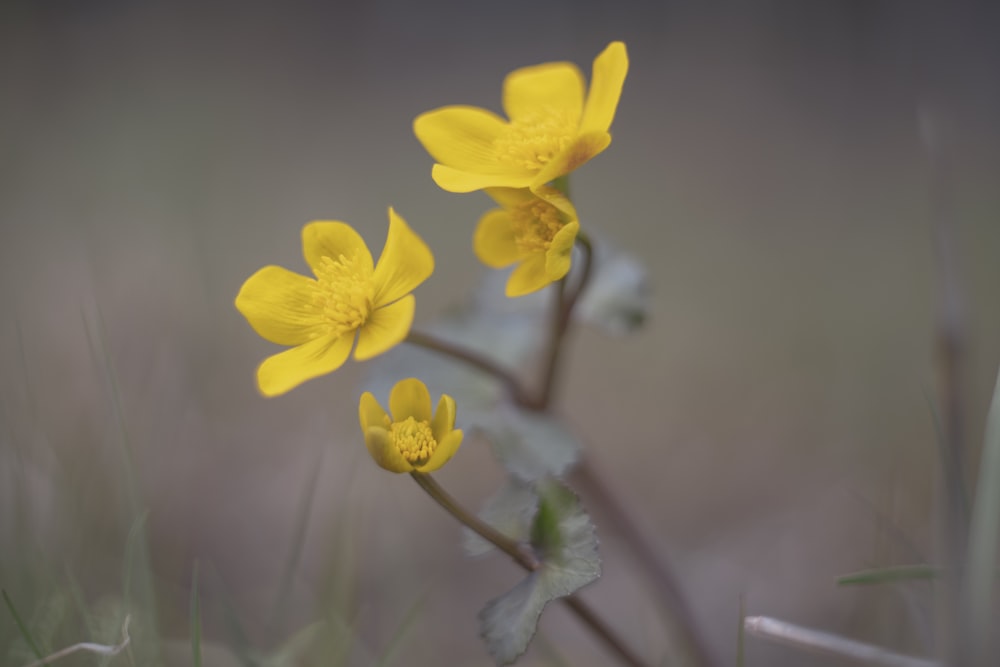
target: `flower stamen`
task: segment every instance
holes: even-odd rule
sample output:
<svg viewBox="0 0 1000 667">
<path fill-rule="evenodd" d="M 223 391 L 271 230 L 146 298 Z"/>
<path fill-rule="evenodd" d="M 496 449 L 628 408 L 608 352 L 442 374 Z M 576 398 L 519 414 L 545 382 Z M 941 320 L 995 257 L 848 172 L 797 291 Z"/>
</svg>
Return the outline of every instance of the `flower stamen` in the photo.
<svg viewBox="0 0 1000 667">
<path fill-rule="evenodd" d="M 417 421 L 411 416 L 404 421 L 393 423 L 388 427 L 392 443 L 408 463 L 415 467 L 423 466 L 430 458 L 437 447 L 437 443 L 434 438 L 429 423 L 425 421 Z"/>
<path fill-rule="evenodd" d="M 342 254 L 335 260 L 329 257 L 322 257 L 319 266 L 315 268 L 317 287 L 314 298 L 314 304 L 325 320 L 328 328 L 323 332 L 316 332 L 313 337 L 331 333 L 338 336 L 357 330 L 365 324 L 373 311 L 374 289 L 371 272 L 365 270 L 360 260 L 360 253 L 356 251 L 349 257 Z"/>
<path fill-rule="evenodd" d="M 560 210 L 553 205 L 540 199 L 533 199 L 519 204 L 510 209 L 515 242 L 522 252 L 544 252 L 548 250 L 554 237 L 566 223 L 565 219 Z"/>
<path fill-rule="evenodd" d="M 511 121 L 503 134 L 494 140 L 494 146 L 498 160 L 517 167 L 534 171 L 540 170 L 557 155 L 568 147 L 576 134 L 579 119 L 567 112 L 546 107 L 535 112 L 527 114 Z"/>
</svg>

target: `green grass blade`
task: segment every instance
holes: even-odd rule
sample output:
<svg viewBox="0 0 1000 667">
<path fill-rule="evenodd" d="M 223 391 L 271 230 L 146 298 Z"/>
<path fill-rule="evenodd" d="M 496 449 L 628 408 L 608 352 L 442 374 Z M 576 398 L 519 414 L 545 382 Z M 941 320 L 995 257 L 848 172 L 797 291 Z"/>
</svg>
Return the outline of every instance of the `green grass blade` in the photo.
<svg viewBox="0 0 1000 667">
<path fill-rule="evenodd" d="M 942 569 L 930 565 L 922 564 L 916 564 L 870 569 L 844 575 L 837 579 L 837 585 L 868 585 L 906 581 L 925 581 L 937 579 L 942 575 Z"/>
<path fill-rule="evenodd" d="M 134 568 L 138 553 L 141 549 L 141 543 L 144 539 L 144 525 L 149 511 L 144 511 L 136 517 L 131 526 L 126 540 L 124 560 L 125 570 L 123 580 L 123 597 L 127 608 L 133 608 L 135 604 L 132 593 L 134 578 Z"/>
<path fill-rule="evenodd" d="M 737 640 L 736 667 L 744 667 L 745 661 L 745 621 L 746 617 L 745 600 L 745 594 L 739 595 L 739 622 Z"/>
<path fill-rule="evenodd" d="M 222 619 L 229 637 L 228 645 L 234 657 L 244 667 L 259 667 L 262 663 L 260 651 L 254 647 L 240 619 L 237 609 L 233 603 L 224 581 L 216 568 L 209 561 L 208 565 L 209 585 L 212 591 L 211 599 L 217 601 L 221 606 Z"/>
<path fill-rule="evenodd" d="M 389 640 L 381 656 L 376 664 L 376 667 L 388 667 L 394 659 L 400 648 L 402 646 L 403 640 L 417 619 L 420 611 L 424 608 L 426 602 L 430 591 L 429 590 L 421 594 L 408 610 L 400 624 Z"/>
<path fill-rule="evenodd" d="M 969 644 L 976 659 L 986 657 L 993 630 L 993 598 L 998 540 L 1000 536 L 1000 373 L 997 381 L 987 418 L 983 450 L 981 456 L 970 530 L 967 567 L 965 620 L 968 625 Z"/>
<path fill-rule="evenodd" d="M 0 590 L 6 606 L 18 627 L 21 634 L 35 656 L 39 660 L 43 660 L 43 654 L 34 640 L 26 625 L 17 611 L 6 590 Z"/>
<path fill-rule="evenodd" d="M 195 560 L 193 566 L 190 603 L 189 611 L 190 621 L 190 630 L 192 650 L 192 660 L 193 667 L 202 667 L 201 632 L 200 601 L 198 585 L 198 561 Z"/>
<path fill-rule="evenodd" d="M 327 447 L 325 441 L 319 448 L 317 459 L 312 468 L 297 509 L 290 552 L 281 576 L 278 590 L 278 594 L 271 620 L 272 624 L 280 618 L 285 616 L 295 574 L 298 568 L 308 531 L 308 525 L 312 512 L 318 480 Z"/>
</svg>

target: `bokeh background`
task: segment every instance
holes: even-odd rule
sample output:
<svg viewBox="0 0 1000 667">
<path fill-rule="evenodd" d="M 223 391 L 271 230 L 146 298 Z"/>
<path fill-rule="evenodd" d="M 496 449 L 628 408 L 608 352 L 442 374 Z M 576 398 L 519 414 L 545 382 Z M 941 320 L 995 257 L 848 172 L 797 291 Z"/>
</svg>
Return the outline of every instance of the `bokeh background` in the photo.
<svg viewBox="0 0 1000 667">
<path fill-rule="evenodd" d="M 964 341 L 962 386 L 970 479 L 1000 353 L 1000 40 L 1000 11 L 988 3 L 774 0 L 766 2 L 286 2 L 13 2 L 0 7 L 0 582 L 28 618 L 46 618 L 55 591 L 73 582 L 78 608 L 101 611 L 121 596 L 127 537 L 136 506 L 145 509 L 151 575 L 169 664 L 189 664 L 188 598 L 195 559 L 201 572 L 207 664 L 239 664 L 234 645 L 270 651 L 324 613 L 343 625 L 322 630 L 350 664 L 372 664 L 394 645 L 393 664 L 490 665 L 477 637 L 477 609 L 518 580 L 516 569 L 499 559 L 465 560 L 458 528 L 408 481 L 375 468 L 362 447 L 355 416 L 361 370 L 356 363 L 272 401 L 256 395 L 252 371 L 273 347 L 256 337 L 231 304 L 242 281 L 264 263 L 303 269 L 298 230 L 314 218 L 349 220 L 377 250 L 391 203 L 434 248 L 438 270 L 418 294 L 421 324 L 463 298 L 482 271 L 470 251 L 471 232 L 487 198 L 439 191 L 410 125 L 418 112 L 463 102 L 499 110 L 501 78 L 515 67 L 551 60 L 589 62 L 613 38 L 626 41 L 632 62 L 609 150 L 574 175 L 573 192 L 586 224 L 646 264 L 653 295 L 648 326 L 624 340 L 581 329 L 571 340 L 558 407 L 674 567 L 716 652 L 732 665 L 741 595 L 747 609 L 911 652 L 926 652 L 935 615 L 929 586 L 837 588 L 836 576 L 856 569 L 936 559 L 938 456 L 930 401 L 936 400 L 935 329 L 941 287 L 934 224 L 951 229 Z M 606 576 L 584 593 L 645 656 L 663 657 L 669 644 L 654 602 L 614 529 L 597 514 Z M 542 620 L 544 638 L 524 663 L 565 664 L 610 664 L 565 611 L 552 607 Z M 502 482 L 484 443 L 469 443 L 439 478 L 473 508 Z M 838 664 L 749 638 L 747 665 Z M 0 610 L 6 652 L 17 642 L 13 621 Z"/>
</svg>

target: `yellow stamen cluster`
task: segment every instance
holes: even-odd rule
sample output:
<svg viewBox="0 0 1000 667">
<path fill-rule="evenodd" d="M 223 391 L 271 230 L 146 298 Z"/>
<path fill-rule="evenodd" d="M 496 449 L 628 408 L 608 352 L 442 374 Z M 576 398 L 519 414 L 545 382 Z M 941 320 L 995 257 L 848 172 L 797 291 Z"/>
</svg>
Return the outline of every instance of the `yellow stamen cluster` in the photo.
<svg viewBox="0 0 1000 667">
<path fill-rule="evenodd" d="M 517 205 L 510 210 L 515 242 L 523 252 L 543 252 L 548 250 L 555 235 L 565 224 L 564 216 L 555 206 L 539 199 L 533 199 Z"/>
<path fill-rule="evenodd" d="M 430 458 L 437 446 L 428 422 L 415 420 L 412 416 L 404 421 L 393 423 L 389 426 L 390 436 L 393 444 L 408 463 L 416 467 L 424 465 Z"/>
<path fill-rule="evenodd" d="M 317 287 L 315 301 L 317 308 L 321 310 L 329 328 L 326 333 L 340 335 L 357 330 L 365 324 L 373 309 L 374 288 L 370 271 L 365 271 L 359 260 L 359 255 L 356 253 L 349 258 L 342 254 L 335 260 L 329 257 L 322 257 L 320 266 L 315 269 L 317 277 Z"/>
<path fill-rule="evenodd" d="M 531 170 L 540 170 L 559 153 L 568 147 L 573 138 L 577 128 L 577 118 L 571 118 L 567 112 L 546 108 L 511 121 L 505 133 L 493 141 L 498 158 L 502 161 L 520 168 Z"/>
</svg>

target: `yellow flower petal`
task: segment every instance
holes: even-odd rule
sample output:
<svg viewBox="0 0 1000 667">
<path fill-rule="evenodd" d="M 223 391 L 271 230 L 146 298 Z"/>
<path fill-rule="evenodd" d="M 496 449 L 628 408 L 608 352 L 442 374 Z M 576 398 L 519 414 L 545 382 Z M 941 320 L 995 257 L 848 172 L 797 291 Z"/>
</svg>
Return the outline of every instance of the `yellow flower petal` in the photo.
<svg viewBox="0 0 1000 667">
<path fill-rule="evenodd" d="M 453 430 L 441 441 L 438 442 L 435 450 L 426 463 L 422 466 L 417 468 L 417 472 L 428 473 L 436 471 L 451 459 L 460 447 L 463 439 L 463 430 Z"/>
<path fill-rule="evenodd" d="M 580 133 L 604 132 L 609 129 L 613 121 L 620 98 L 629 63 L 625 45 L 619 41 L 611 43 L 594 61 L 590 86 L 579 129 Z"/>
<path fill-rule="evenodd" d="M 375 286 L 374 307 L 378 308 L 391 303 L 409 293 L 430 276 L 434 269 L 434 257 L 425 242 L 412 231 L 403 218 L 397 215 L 390 206 L 389 211 L 390 225 L 383 251 L 375 268 L 372 279 Z"/>
<path fill-rule="evenodd" d="M 366 432 L 369 427 L 376 426 L 384 429 L 388 415 L 375 398 L 370 392 L 364 392 L 361 397 L 359 403 L 359 419 L 362 431 Z"/>
<path fill-rule="evenodd" d="M 394 444 L 388 431 L 382 427 L 373 426 L 365 429 L 364 434 L 365 444 L 376 463 L 381 467 L 392 472 L 401 473 L 410 472 L 414 470 L 413 466 L 405 459 Z"/>
<path fill-rule="evenodd" d="M 432 417 L 431 410 L 431 400 L 427 387 L 419 380 L 415 378 L 410 378 L 398 382 L 390 392 L 390 411 L 393 422 L 401 422 L 412 416 L 417 422 L 430 422 Z"/>
<path fill-rule="evenodd" d="M 506 285 L 505 293 L 507 297 L 518 297 L 534 292 L 544 287 L 552 282 L 546 271 L 546 256 L 542 253 L 534 253 L 528 257 L 513 270 Z"/>
<path fill-rule="evenodd" d="M 554 206 L 562 212 L 567 220 L 573 221 L 578 220 L 578 215 L 576 210 L 570 199 L 562 192 L 552 187 L 543 185 L 536 188 L 533 192 L 530 190 L 518 192 L 525 193 L 524 198 L 529 200 L 533 196 L 537 197 Z"/>
<path fill-rule="evenodd" d="M 494 186 L 516 188 L 527 188 L 535 178 L 534 172 L 521 171 L 497 174 L 458 170 L 441 164 L 435 164 L 432 169 L 432 177 L 436 184 L 444 190 L 456 193 L 466 193 Z"/>
<path fill-rule="evenodd" d="M 283 345 L 300 345 L 313 339 L 324 326 L 321 312 L 316 309 L 313 299 L 316 287 L 314 280 L 277 266 L 268 266 L 259 270 L 246 280 L 235 300 L 236 307 L 260 336 L 271 342 Z"/>
<path fill-rule="evenodd" d="M 580 70 L 574 64 L 563 62 L 556 62 L 521 68 L 507 75 L 503 85 L 503 106 L 508 117 L 513 121 L 538 114 L 541 110 L 548 114 L 559 113 L 565 114 L 574 124 L 580 118 L 583 109 L 585 84 Z"/>
<path fill-rule="evenodd" d="M 430 424 L 432 433 L 435 441 L 439 443 L 453 430 L 456 417 L 456 406 L 454 400 L 449 395 L 442 395 L 440 399 Z"/>
<path fill-rule="evenodd" d="M 512 223 L 510 213 L 504 209 L 498 208 L 489 211 L 483 215 L 479 222 L 474 235 L 473 244 L 474 252 L 481 262 L 492 268 L 502 268 L 514 263 L 520 258 L 520 251 L 515 241 L 514 229 Z"/>
<path fill-rule="evenodd" d="M 390 305 L 374 311 L 359 332 L 358 337 L 358 343 L 354 353 L 355 361 L 365 361 L 383 353 L 403 341 L 408 334 L 414 317 L 415 307 L 415 298 L 410 294 Z"/>
<path fill-rule="evenodd" d="M 567 224 L 557 232 L 545 254 L 545 270 L 548 277 L 551 281 L 556 281 L 565 277 L 571 267 L 572 253 L 579 227 L 579 223 L 575 221 Z"/>
<path fill-rule="evenodd" d="M 448 106 L 424 113 L 415 119 L 413 128 L 416 136 L 430 155 L 437 161 L 463 171 L 498 174 L 510 170 L 497 163 L 493 142 L 505 131 L 506 123 L 497 115 L 484 109 L 470 106 Z"/>
<path fill-rule="evenodd" d="M 361 236 L 348 224 L 337 221 L 314 221 L 304 226 L 302 232 L 303 250 L 306 261 L 315 274 L 323 256 L 336 260 L 342 255 L 348 258 L 357 256 L 361 269 L 370 276 L 373 266 L 370 252 Z"/>
<path fill-rule="evenodd" d="M 549 183 L 559 177 L 571 172 L 610 146 L 611 138 L 609 132 L 603 131 L 580 135 L 575 138 L 572 144 L 553 158 L 536 175 L 529 186 L 532 190 L 537 192 L 539 187 Z"/>
<path fill-rule="evenodd" d="M 354 335 L 337 337 L 323 336 L 265 359 L 258 369 L 257 376 L 260 391 L 265 395 L 271 397 L 282 394 L 310 379 L 333 371 L 342 366 L 350 354 Z"/>
<path fill-rule="evenodd" d="M 491 187 L 484 190 L 492 199 L 504 208 L 511 208 L 515 206 L 526 202 L 534 198 L 534 195 L 526 188 Z M 558 191 L 549 188 L 554 192 Z"/>
</svg>

